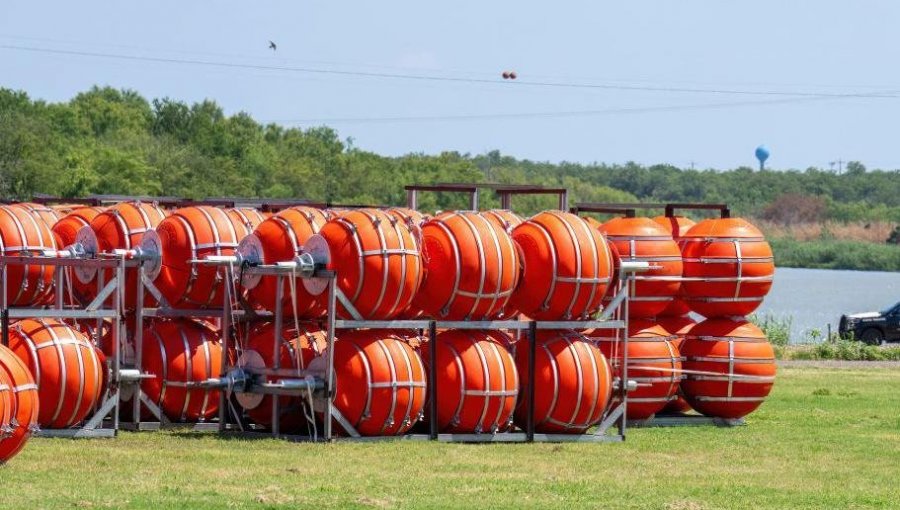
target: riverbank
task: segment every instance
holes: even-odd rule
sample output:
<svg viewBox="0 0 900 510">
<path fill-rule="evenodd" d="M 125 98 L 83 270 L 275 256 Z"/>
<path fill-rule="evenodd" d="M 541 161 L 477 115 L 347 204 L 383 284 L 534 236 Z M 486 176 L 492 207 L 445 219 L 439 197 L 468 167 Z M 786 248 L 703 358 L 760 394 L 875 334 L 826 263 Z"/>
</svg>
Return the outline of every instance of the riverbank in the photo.
<svg viewBox="0 0 900 510">
<path fill-rule="evenodd" d="M 892 245 L 858 240 L 827 240 L 799 241 L 793 238 L 771 237 L 768 241 L 772 247 L 777 267 L 821 269 L 840 269 L 870 271 L 900 271 L 900 245 Z"/>
</svg>

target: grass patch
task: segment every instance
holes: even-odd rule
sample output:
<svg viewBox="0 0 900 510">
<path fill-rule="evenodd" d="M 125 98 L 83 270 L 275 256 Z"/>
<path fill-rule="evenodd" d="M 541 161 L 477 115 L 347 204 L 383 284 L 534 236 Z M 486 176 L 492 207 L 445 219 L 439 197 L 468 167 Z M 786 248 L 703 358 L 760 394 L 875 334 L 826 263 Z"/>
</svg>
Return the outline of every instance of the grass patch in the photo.
<svg viewBox="0 0 900 510">
<path fill-rule="evenodd" d="M 672 509 L 765 508 L 892 508 L 900 499 L 896 459 L 900 457 L 900 370 L 782 369 L 772 396 L 748 421 L 748 426 L 731 429 L 710 428 L 633 429 L 624 444 L 459 445 L 422 442 L 295 444 L 272 440 L 223 439 L 210 434 L 123 433 L 115 440 L 34 439 L 14 461 L 0 469 L 0 480 L 5 488 L 0 508 L 305 508 L 576 508 L 587 507 Z"/>
<path fill-rule="evenodd" d="M 876 243 L 861 241 L 839 240 L 798 241 L 792 238 L 772 237 L 768 240 L 772 247 L 777 265 L 781 267 L 815 268 L 820 269 L 839 269 L 881 271 L 900 271 L 900 246 L 881 243 Z"/>
</svg>

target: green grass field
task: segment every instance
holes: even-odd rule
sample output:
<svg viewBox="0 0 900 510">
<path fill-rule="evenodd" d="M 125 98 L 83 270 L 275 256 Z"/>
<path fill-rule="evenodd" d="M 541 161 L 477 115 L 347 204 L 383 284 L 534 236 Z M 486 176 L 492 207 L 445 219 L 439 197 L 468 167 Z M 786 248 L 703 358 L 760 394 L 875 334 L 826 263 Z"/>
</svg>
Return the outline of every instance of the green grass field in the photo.
<svg viewBox="0 0 900 510">
<path fill-rule="evenodd" d="M 210 434 L 173 433 L 124 433 L 116 440 L 34 439 L 21 455 L 0 469 L 0 508 L 303 508 L 314 507 L 387 508 L 641 508 L 678 509 L 747 508 L 898 508 L 900 499 L 900 370 L 783 368 L 770 401 L 748 419 L 747 426 L 730 429 L 704 428 L 633 429 L 624 444 L 562 444 L 470 445 L 415 442 L 300 444 L 271 440 L 222 439 Z"/>
</svg>

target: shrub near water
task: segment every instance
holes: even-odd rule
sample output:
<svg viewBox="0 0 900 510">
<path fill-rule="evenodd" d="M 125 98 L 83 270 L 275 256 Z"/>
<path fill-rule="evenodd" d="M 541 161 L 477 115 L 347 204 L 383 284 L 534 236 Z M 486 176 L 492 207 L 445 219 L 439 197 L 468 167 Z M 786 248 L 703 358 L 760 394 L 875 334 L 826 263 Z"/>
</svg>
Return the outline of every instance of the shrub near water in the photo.
<svg viewBox="0 0 900 510">
<path fill-rule="evenodd" d="M 792 319 L 788 317 L 780 317 L 769 314 L 751 316 L 750 320 L 760 327 L 764 332 L 774 348 L 777 359 L 790 360 L 836 360 L 859 361 L 900 361 L 900 345 L 890 346 L 878 346 L 868 345 L 859 341 L 840 338 L 836 333 L 829 338 L 822 339 L 821 331 L 812 330 L 803 338 L 793 342 L 791 338 L 791 329 Z"/>
<path fill-rule="evenodd" d="M 839 269 L 885 271 L 900 271 L 900 246 L 853 241 L 824 240 L 818 241 L 800 242 L 785 238 L 771 238 L 769 241 L 779 267 L 799 267 L 825 269 Z"/>
</svg>

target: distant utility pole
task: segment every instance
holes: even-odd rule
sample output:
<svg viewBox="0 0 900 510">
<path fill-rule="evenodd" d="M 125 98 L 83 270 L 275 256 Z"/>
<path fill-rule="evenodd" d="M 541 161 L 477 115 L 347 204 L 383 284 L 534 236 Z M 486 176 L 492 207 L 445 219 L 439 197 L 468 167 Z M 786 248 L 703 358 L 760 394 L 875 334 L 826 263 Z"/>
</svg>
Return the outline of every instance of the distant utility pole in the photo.
<svg viewBox="0 0 900 510">
<path fill-rule="evenodd" d="M 691 160 L 693 161 L 690 161 L 690 167 L 692 171 L 695 170 L 695 161 Z"/>
<path fill-rule="evenodd" d="M 834 170 L 834 165 L 837 164 L 838 166 L 838 175 L 842 174 L 842 168 L 844 161 L 840 158 L 835 161 L 828 162 L 832 171 Z"/>
</svg>

